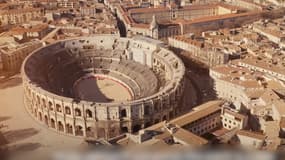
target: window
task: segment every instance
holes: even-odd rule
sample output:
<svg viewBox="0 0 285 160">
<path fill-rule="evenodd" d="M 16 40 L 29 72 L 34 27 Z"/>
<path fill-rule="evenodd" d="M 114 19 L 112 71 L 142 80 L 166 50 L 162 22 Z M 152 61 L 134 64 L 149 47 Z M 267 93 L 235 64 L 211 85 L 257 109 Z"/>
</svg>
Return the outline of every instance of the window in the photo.
<svg viewBox="0 0 285 160">
<path fill-rule="evenodd" d="M 56 104 L 56 111 L 58 112 L 62 112 L 61 106 L 58 104 Z"/>
<path fill-rule="evenodd" d="M 124 110 L 121 110 L 120 115 L 122 118 L 126 117 L 127 115 L 126 109 L 122 109 Z"/>
<path fill-rule="evenodd" d="M 71 111 L 69 107 L 67 105 L 65 108 L 65 114 L 70 115 L 71 113 Z"/>
<path fill-rule="evenodd" d="M 88 109 L 87 108 L 86 113 L 87 118 L 92 118 L 92 111 Z M 114 119 L 114 118 L 113 117 L 113 119 Z"/>
<path fill-rule="evenodd" d="M 75 111 L 75 116 L 82 116 L 81 111 L 80 109 L 76 108 Z"/>
</svg>

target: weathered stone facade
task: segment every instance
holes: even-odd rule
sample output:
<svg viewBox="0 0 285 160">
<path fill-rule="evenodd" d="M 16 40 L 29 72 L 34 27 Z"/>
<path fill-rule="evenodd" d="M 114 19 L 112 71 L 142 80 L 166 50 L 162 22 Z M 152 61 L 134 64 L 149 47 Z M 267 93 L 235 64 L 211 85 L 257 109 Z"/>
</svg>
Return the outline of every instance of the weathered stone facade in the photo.
<svg viewBox="0 0 285 160">
<path fill-rule="evenodd" d="M 185 70 L 184 65 L 181 60 L 170 51 L 164 48 L 162 44 L 147 38 L 140 37 L 131 39 L 108 35 L 98 35 L 94 37 L 84 37 L 68 40 L 58 42 L 38 50 L 27 58 L 22 68 L 23 81 L 25 96 L 24 101 L 26 107 L 33 117 L 45 125 L 54 130 L 63 134 L 83 137 L 110 138 L 125 132 L 134 132 L 158 122 L 172 118 L 181 113 L 179 103 L 184 92 L 184 74 Z M 72 87 L 75 81 L 81 77 L 90 73 L 99 73 L 105 76 L 121 81 L 130 88 L 133 96 L 133 100 L 121 102 L 100 103 L 81 100 L 73 94 Z"/>
</svg>

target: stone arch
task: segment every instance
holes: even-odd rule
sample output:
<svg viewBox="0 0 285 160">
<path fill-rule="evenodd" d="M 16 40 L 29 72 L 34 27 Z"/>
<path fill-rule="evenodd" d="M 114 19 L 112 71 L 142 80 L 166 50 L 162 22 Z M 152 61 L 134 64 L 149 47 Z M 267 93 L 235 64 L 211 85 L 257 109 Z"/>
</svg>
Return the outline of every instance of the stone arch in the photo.
<svg viewBox="0 0 285 160">
<path fill-rule="evenodd" d="M 48 103 L 49 109 L 53 111 L 53 104 L 50 100 Z"/>
<path fill-rule="evenodd" d="M 43 120 L 42 115 L 42 113 L 40 112 L 38 112 L 40 122 L 41 121 Z"/>
<path fill-rule="evenodd" d="M 37 113 L 37 108 L 34 108 L 33 113 L 36 117 L 38 116 Z"/>
<path fill-rule="evenodd" d="M 154 104 L 154 109 L 155 111 L 159 111 L 159 108 L 157 103 Z"/>
<path fill-rule="evenodd" d="M 134 126 L 133 127 L 132 129 L 134 133 L 139 131 L 141 129 L 141 125 L 138 124 Z"/>
<path fill-rule="evenodd" d="M 75 128 L 75 135 L 78 136 L 83 136 L 83 127 L 80 125 L 76 125 Z"/>
<path fill-rule="evenodd" d="M 87 118 L 92 118 L 93 116 L 92 111 L 88 109 L 86 109 L 86 114 Z"/>
<path fill-rule="evenodd" d="M 37 97 L 37 103 L 40 104 L 41 100 L 40 102 L 40 98 L 39 95 L 35 96 Z"/>
<path fill-rule="evenodd" d="M 173 119 L 175 114 L 174 115 L 174 111 L 171 111 L 169 114 L 169 119 Z"/>
<path fill-rule="evenodd" d="M 69 106 L 65 106 L 65 114 L 70 115 L 71 115 L 71 110 Z"/>
<path fill-rule="evenodd" d="M 94 132 L 92 126 L 91 128 L 90 126 L 86 128 L 86 136 L 89 137 L 93 137 L 94 136 Z"/>
<path fill-rule="evenodd" d="M 71 134 L 73 134 L 73 126 L 71 124 L 67 123 L 66 126 L 66 133 Z"/>
<path fill-rule="evenodd" d="M 165 114 L 162 119 L 163 121 L 167 120 L 167 116 Z"/>
<path fill-rule="evenodd" d="M 144 115 L 149 115 L 150 113 L 150 106 L 149 105 L 145 105 L 144 108 Z"/>
<path fill-rule="evenodd" d="M 44 122 L 47 126 L 49 124 L 48 121 L 48 116 L 46 114 L 44 117 Z"/>
<path fill-rule="evenodd" d="M 127 113 L 126 109 L 122 109 L 120 112 L 120 117 L 122 118 L 127 117 Z"/>
<path fill-rule="evenodd" d="M 75 111 L 75 116 L 82 116 L 81 110 L 78 108 L 76 108 Z"/>
<path fill-rule="evenodd" d="M 97 137 L 100 138 L 105 138 L 105 128 L 98 128 L 97 131 Z"/>
<path fill-rule="evenodd" d="M 31 89 L 29 88 L 27 88 L 28 92 L 28 95 L 31 96 Z"/>
<path fill-rule="evenodd" d="M 160 122 L 160 120 L 159 119 L 155 119 L 154 124 L 156 124 Z"/>
<path fill-rule="evenodd" d="M 61 105 L 57 104 L 56 105 L 56 111 L 58 112 L 62 112 L 62 108 Z"/>
<path fill-rule="evenodd" d="M 50 127 L 51 125 L 51 128 L 56 128 L 56 126 L 55 121 L 52 117 L 50 121 L 51 123 Z"/>
<path fill-rule="evenodd" d="M 150 127 L 152 124 L 150 121 L 148 122 L 146 122 L 144 126 L 144 128 Z"/>
<path fill-rule="evenodd" d="M 128 128 L 129 127 L 121 127 L 121 133 L 127 133 L 129 131 Z"/>
<path fill-rule="evenodd" d="M 60 132 L 64 132 L 64 126 L 62 122 L 60 121 L 58 121 L 58 129 Z"/>
<path fill-rule="evenodd" d="M 42 103 L 45 109 L 47 107 L 46 104 L 46 102 L 44 98 L 42 98 Z"/>
<path fill-rule="evenodd" d="M 32 92 L 32 96 L 33 100 L 37 99 L 34 97 L 36 97 L 34 92 Z"/>
</svg>

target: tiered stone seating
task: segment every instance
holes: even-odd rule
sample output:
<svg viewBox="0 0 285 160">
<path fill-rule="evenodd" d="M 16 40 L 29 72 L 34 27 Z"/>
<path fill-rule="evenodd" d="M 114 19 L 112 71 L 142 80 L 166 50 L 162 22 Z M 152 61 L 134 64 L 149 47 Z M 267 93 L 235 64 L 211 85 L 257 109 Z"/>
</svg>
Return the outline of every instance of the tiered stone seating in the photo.
<svg viewBox="0 0 285 160">
<path fill-rule="evenodd" d="M 71 97 L 73 96 L 72 89 L 76 81 L 85 75 L 89 73 L 104 74 L 119 80 L 123 82 L 131 88 L 134 94 L 134 98 L 136 99 L 151 95 L 157 91 L 157 87 L 158 83 L 157 79 L 153 72 L 146 66 L 136 62 L 128 60 L 123 60 L 119 61 L 119 57 L 123 50 L 114 50 L 116 51 L 110 49 L 104 50 L 97 49 L 89 50 L 83 53 L 73 53 L 65 48 L 59 47 L 58 50 L 51 54 L 38 55 L 41 56 L 45 56 L 40 61 L 36 62 L 38 66 L 45 66 L 43 71 L 37 73 L 35 76 L 42 77 L 42 79 L 37 79 L 41 84 L 43 86 L 48 90 L 58 94 L 64 94 Z M 43 75 L 47 75 L 45 79 Z M 113 59 L 114 57 L 118 59 Z M 34 72 L 36 72 L 34 68 Z"/>
</svg>

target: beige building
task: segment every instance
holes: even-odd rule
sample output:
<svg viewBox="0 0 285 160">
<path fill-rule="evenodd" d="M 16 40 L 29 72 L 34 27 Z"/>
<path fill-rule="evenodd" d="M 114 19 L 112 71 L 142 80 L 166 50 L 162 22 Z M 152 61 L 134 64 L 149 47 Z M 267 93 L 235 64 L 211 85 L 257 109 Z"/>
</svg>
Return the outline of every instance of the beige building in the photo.
<svg viewBox="0 0 285 160">
<path fill-rule="evenodd" d="M 230 14 L 234 15 L 238 9 L 232 6 L 220 3 L 219 4 L 199 5 L 180 6 L 176 5 L 165 6 L 142 8 L 144 7 L 133 6 L 127 5 L 129 6 L 118 5 L 116 11 L 117 15 L 123 22 L 127 30 L 127 35 L 131 36 L 132 35 L 139 34 L 152 37 L 157 39 L 161 39 L 173 36 L 188 33 L 193 29 L 189 26 L 187 30 L 187 26 L 195 23 L 194 19 L 202 19 L 205 17 L 224 15 Z M 204 19 L 207 21 L 212 20 L 211 18 L 209 19 Z M 155 20 L 156 24 L 154 26 L 153 23 Z M 153 32 L 157 32 L 154 35 Z M 156 17 L 154 21 L 154 17 Z"/>
<path fill-rule="evenodd" d="M 205 42 L 196 40 L 197 39 L 189 38 L 188 39 L 187 35 L 182 36 L 168 37 L 168 42 L 170 46 L 187 52 L 188 53 L 183 53 L 182 52 L 183 56 L 191 58 L 203 63 L 204 64 L 210 67 L 218 65 L 227 63 L 229 60 L 229 55 L 217 49 L 215 49 L 215 46 L 213 46 Z"/>
<path fill-rule="evenodd" d="M 265 144 L 265 138 L 267 138 L 263 135 L 259 133 L 255 133 L 250 131 L 242 130 L 241 130 L 237 132 L 237 136 L 239 140 L 241 146 L 242 146 L 248 149 L 261 149 Z"/>
<path fill-rule="evenodd" d="M 15 47 L 9 46 L 2 48 L 0 48 L 0 52 L 4 70 L 7 71 L 15 73 L 15 72 L 19 72 L 21 67 L 22 63 L 27 56 L 32 52 L 38 48 L 39 48 L 44 45 L 39 41 L 31 41 L 33 42 L 28 42 Z"/>
<path fill-rule="evenodd" d="M 229 130 L 231 130 L 235 128 L 240 129 L 238 130 L 245 129 L 247 127 L 248 119 L 248 117 L 244 115 L 231 110 L 226 108 L 223 108 L 221 114 L 221 116 L 223 128 L 225 128 Z"/>
<path fill-rule="evenodd" d="M 217 96 L 218 97 L 235 103 L 238 109 L 239 108 L 241 107 L 241 103 L 245 100 L 243 95 L 247 92 L 257 92 L 264 89 L 263 83 L 257 79 L 254 75 L 252 75 L 250 71 L 245 68 L 240 68 L 232 66 L 216 66 L 218 67 L 211 68 L 210 71 L 210 75 L 213 80 L 214 89 L 215 89 Z"/>
<path fill-rule="evenodd" d="M 209 144 L 210 142 L 201 136 L 214 130 L 221 127 L 221 121 L 220 117 L 221 111 L 221 107 L 224 103 L 221 101 L 211 101 L 196 107 L 188 113 L 180 116 L 168 122 L 162 122 L 151 126 L 140 131 L 138 135 L 129 134 L 124 138 L 117 141 L 117 144 L 126 147 L 134 146 L 139 145 L 143 147 L 161 147 L 169 147 L 173 146 L 200 147 Z"/>
<path fill-rule="evenodd" d="M 138 34 L 148 36 L 157 39 L 167 40 L 168 37 L 172 37 L 177 35 L 181 35 L 189 33 L 200 33 L 204 31 L 211 30 L 216 30 L 222 28 L 229 28 L 243 24 L 249 23 L 257 20 L 262 17 L 262 11 L 258 11 L 254 10 L 245 11 L 241 8 L 233 5 L 220 2 L 213 3 L 207 4 L 201 4 L 183 5 L 179 4 L 163 5 L 159 5 L 156 7 L 143 7 L 136 4 L 119 2 L 108 1 L 108 6 L 118 15 L 119 19 L 123 22 L 127 32 L 127 36 L 130 36 Z M 156 27 L 153 27 L 152 23 L 154 18 L 152 17 L 156 17 Z M 242 10 L 245 12 L 240 12 Z"/>
<path fill-rule="evenodd" d="M 18 24 L 30 21 L 32 19 L 43 16 L 43 13 L 41 9 L 37 8 L 25 8 L 21 9 L 17 9 L 5 10 L 0 10 L 0 26 L 3 25 L 14 24 Z"/>
<path fill-rule="evenodd" d="M 237 6 L 242 7 L 249 10 L 260 10 L 260 11 L 264 9 L 266 7 L 262 5 L 253 1 L 254 0 L 226 0 L 226 2 L 228 2 L 230 4 Z"/>
</svg>

